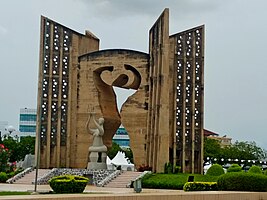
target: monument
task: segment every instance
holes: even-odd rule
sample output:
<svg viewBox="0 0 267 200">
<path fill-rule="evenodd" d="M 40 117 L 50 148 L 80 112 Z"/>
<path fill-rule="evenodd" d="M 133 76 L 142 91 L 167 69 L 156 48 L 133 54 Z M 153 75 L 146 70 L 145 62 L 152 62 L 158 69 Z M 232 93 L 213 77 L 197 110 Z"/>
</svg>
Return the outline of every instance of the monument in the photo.
<svg viewBox="0 0 267 200">
<path fill-rule="evenodd" d="M 99 118 L 97 123 L 95 117 L 96 113 L 90 113 L 88 120 L 86 124 L 86 127 L 89 133 L 90 132 L 93 136 L 93 142 L 92 146 L 90 146 L 88 150 L 89 156 L 89 161 L 87 167 L 87 169 L 107 169 L 106 158 L 107 160 L 107 148 L 103 143 L 102 136 L 103 138 L 104 132 L 104 118 Z M 90 123 L 91 117 L 96 127 L 96 129 L 91 129 L 90 127 Z"/>
<path fill-rule="evenodd" d="M 39 68 L 37 127 L 37 144 L 40 143 L 40 168 L 62 167 L 75 168 L 86 168 L 88 163 L 88 150 L 93 146 L 94 140 L 85 128 L 88 118 L 88 106 L 95 109 L 96 116 L 103 117 L 105 133 L 102 137 L 103 143 L 107 148 L 111 147 L 113 137 L 120 124 L 124 126 L 130 136 L 130 146 L 133 152 L 134 160 L 136 168 L 142 165 L 149 166 L 156 172 L 163 172 L 165 163 L 170 163 L 181 166 L 183 172 L 202 173 L 203 169 L 203 123 L 204 101 L 204 26 L 197 27 L 169 36 L 169 10 L 166 8 L 149 31 L 149 52 L 147 53 L 125 49 L 119 49 L 99 50 L 99 39 L 89 31 L 81 34 L 45 17 L 41 17 L 40 63 Z M 113 86 L 137 90 L 123 105 L 119 113 L 116 104 L 116 96 L 113 90 Z"/>
</svg>

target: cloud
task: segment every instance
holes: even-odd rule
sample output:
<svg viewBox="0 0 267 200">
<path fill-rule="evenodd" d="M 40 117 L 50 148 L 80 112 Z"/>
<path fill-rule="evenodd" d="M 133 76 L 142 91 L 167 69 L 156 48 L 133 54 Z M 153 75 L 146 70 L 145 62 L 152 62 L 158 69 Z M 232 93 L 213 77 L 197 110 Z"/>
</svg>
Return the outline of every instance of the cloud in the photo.
<svg viewBox="0 0 267 200">
<path fill-rule="evenodd" d="M 8 31 L 6 28 L 0 25 L 0 35 L 6 35 Z"/>
<path fill-rule="evenodd" d="M 134 16 L 138 15 L 153 16 L 153 17 L 160 12 L 164 10 L 164 8 L 170 8 L 172 13 L 175 13 L 174 16 L 178 16 L 187 15 L 194 13 L 200 13 L 213 11 L 217 9 L 222 5 L 222 1 L 198 0 L 168 0 L 164 1 L 158 0 L 145 0 L 147 1 L 141 0 L 130 1 L 120 0 L 93 0 L 89 1 L 85 0 L 80 0 L 86 6 L 90 9 L 92 14 L 101 17 L 121 18 L 123 16 Z"/>
</svg>

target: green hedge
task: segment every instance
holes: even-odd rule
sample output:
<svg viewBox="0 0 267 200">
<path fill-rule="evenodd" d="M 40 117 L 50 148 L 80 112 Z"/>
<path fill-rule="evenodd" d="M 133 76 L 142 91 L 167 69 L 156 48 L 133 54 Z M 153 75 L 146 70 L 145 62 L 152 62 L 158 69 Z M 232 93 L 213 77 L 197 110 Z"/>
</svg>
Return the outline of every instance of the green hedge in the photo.
<svg viewBox="0 0 267 200">
<path fill-rule="evenodd" d="M 217 182 L 188 182 L 184 184 L 183 190 L 186 191 L 216 191 L 218 190 L 217 186 Z"/>
<path fill-rule="evenodd" d="M 242 167 L 237 164 L 232 164 L 227 170 L 227 172 L 242 172 Z"/>
<path fill-rule="evenodd" d="M 219 176 L 225 173 L 223 167 L 221 165 L 217 164 L 214 164 L 208 169 L 206 174 L 212 176 Z"/>
<path fill-rule="evenodd" d="M 212 176 L 197 174 L 185 174 L 179 173 L 181 174 L 153 174 L 145 175 L 142 179 L 142 187 L 144 188 L 148 188 L 167 189 L 176 189 L 183 190 L 183 187 L 184 185 L 187 181 L 189 176 L 194 176 L 194 181 L 199 182 L 216 182 L 218 178 L 218 176 Z"/>
<path fill-rule="evenodd" d="M 241 172 L 237 172 L 235 173 L 227 173 L 223 175 L 220 176 L 217 182 L 218 188 L 219 190 L 228 191 L 259 191 L 263 192 L 267 191 L 267 176 L 260 174 L 249 173 Z"/>
<path fill-rule="evenodd" d="M 258 166 L 253 165 L 253 166 L 249 168 L 248 173 L 251 173 L 262 174 L 262 169 Z"/>
<path fill-rule="evenodd" d="M 53 178 L 49 180 L 49 184 L 55 193 L 82 193 L 84 190 L 89 180 L 90 179 L 81 176 L 65 175 L 61 176 L 53 177 Z"/>
<path fill-rule="evenodd" d="M 145 188 L 170 189 L 183 189 L 183 185 L 187 182 L 187 176 L 179 177 L 172 174 L 148 174 L 150 175 L 145 175 L 142 180 L 142 187 Z"/>
</svg>

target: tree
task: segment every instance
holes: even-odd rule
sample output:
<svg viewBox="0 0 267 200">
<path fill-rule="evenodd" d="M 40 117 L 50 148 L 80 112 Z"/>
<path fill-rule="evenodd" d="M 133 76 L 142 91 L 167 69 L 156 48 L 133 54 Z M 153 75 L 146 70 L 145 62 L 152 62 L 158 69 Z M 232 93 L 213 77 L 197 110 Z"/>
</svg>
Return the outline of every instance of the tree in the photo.
<svg viewBox="0 0 267 200">
<path fill-rule="evenodd" d="M 232 160 L 237 160 L 238 163 L 242 160 L 246 161 L 251 160 L 262 160 L 267 158 L 267 154 L 266 150 L 258 146 L 257 146 L 256 142 L 248 142 L 250 141 L 240 142 L 236 141 L 235 143 L 229 146 L 225 147 L 221 147 L 218 141 L 213 139 L 205 138 L 204 143 L 204 158 L 206 162 L 208 157 L 212 159 L 217 158 L 216 162 L 220 164 L 224 164 L 229 163 L 229 159 Z"/>
<path fill-rule="evenodd" d="M 204 160 L 208 161 L 207 160 L 207 158 L 220 158 L 221 156 L 221 147 L 219 141 L 214 139 L 206 138 L 205 137 L 204 144 Z"/>
<path fill-rule="evenodd" d="M 19 144 L 20 153 L 18 158 L 19 160 L 24 159 L 27 154 L 31 154 L 34 155 L 35 151 L 35 137 L 27 136 L 25 137 L 21 137 Z"/>
<path fill-rule="evenodd" d="M 10 150 L 10 156 L 9 161 L 12 162 L 19 161 L 18 158 L 19 153 L 20 155 L 20 150 L 19 148 L 18 141 L 13 138 L 10 136 L 6 137 L 5 137 L 2 142 L 3 145 Z"/>
<path fill-rule="evenodd" d="M 116 143 L 114 142 L 112 142 L 112 146 L 111 149 L 108 150 L 107 154 L 111 160 L 112 159 L 116 156 L 116 155 L 118 151 L 122 151 L 121 147 Z"/>
<path fill-rule="evenodd" d="M 119 153 L 117 152 L 120 151 L 125 153 L 125 157 L 132 163 L 133 163 L 133 154 L 131 149 L 130 148 L 124 149 L 121 148 L 117 143 L 113 142 L 112 145 L 111 149 L 108 150 L 107 154 L 111 160 L 112 159 L 117 155 L 115 154 Z"/>
<path fill-rule="evenodd" d="M 123 150 L 125 153 L 125 155 L 131 163 L 134 163 L 133 157 L 133 153 L 131 149 L 129 148 Z"/>
<path fill-rule="evenodd" d="M 34 154 L 35 146 L 35 137 L 28 136 L 24 137 L 22 137 L 20 141 L 9 136 L 10 137 L 5 137 L 2 142 L 3 145 L 10 150 L 10 157 L 9 161 L 12 162 L 23 160 L 27 154 Z"/>
<path fill-rule="evenodd" d="M 240 142 L 236 141 L 234 144 L 228 147 L 222 149 L 222 153 L 223 157 L 231 159 L 246 160 L 261 160 L 266 158 L 266 150 L 258 146 L 257 146 L 256 142 L 250 142 L 246 141 L 244 142 Z"/>
</svg>

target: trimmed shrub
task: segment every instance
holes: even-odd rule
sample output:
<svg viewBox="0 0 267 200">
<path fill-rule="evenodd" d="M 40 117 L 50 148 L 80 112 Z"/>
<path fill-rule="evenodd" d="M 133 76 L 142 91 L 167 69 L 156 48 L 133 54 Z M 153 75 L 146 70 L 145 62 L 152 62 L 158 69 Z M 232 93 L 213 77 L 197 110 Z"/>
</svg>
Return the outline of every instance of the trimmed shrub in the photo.
<svg viewBox="0 0 267 200">
<path fill-rule="evenodd" d="M 263 192 L 267 191 L 267 178 L 265 175 L 259 174 L 241 172 L 237 172 L 235 173 L 227 173 L 223 175 L 222 175 L 218 178 L 217 185 L 219 190 L 230 191 L 254 191 Z"/>
<path fill-rule="evenodd" d="M 183 173 L 177 174 L 165 174 L 161 173 L 163 174 L 149 174 L 145 175 L 142 179 L 142 187 L 145 188 L 164 189 L 175 189 L 182 190 L 185 183 L 188 182 L 188 177 L 193 175 L 194 177 L 194 181 L 199 182 L 216 182 L 219 177 L 220 176 L 212 176 L 197 174 L 181 174 Z"/>
<path fill-rule="evenodd" d="M 224 170 L 222 166 L 218 164 L 214 164 L 208 169 L 206 174 L 212 176 L 219 176 L 223 174 L 224 174 Z"/>
<path fill-rule="evenodd" d="M 218 190 L 217 186 L 217 182 L 189 182 L 185 183 L 185 184 L 183 188 L 184 191 L 216 191 Z"/>
<path fill-rule="evenodd" d="M 227 170 L 227 172 L 242 172 L 242 167 L 237 164 L 232 164 Z"/>
<path fill-rule="evenodd" d="M 251 173 L 262 174 L 262 169 L 258 166 L 253 165 L 253 166 L 249 168 L 248 173 Z"/>
<path fill-rule="evenodd" d="M 264 175 L 267 175 L 267 170 L 264 170 Z"/>
<path fill-rule="evenodd" d="M 82 193 L 84 190 L 89 180 L 90 179 L 81 176 L 65 175 L 61 176 L 54 177 L 49 180 L 49 184 L 55 193 Z"/>
<path fill-rule="evenodd" d="M 1 183 L 5 183 L 8 179 L 8 177 L 6 173 L 4 172 L 0 172 L 0 181 Z"/>
</svg>

